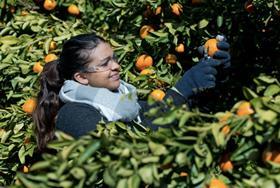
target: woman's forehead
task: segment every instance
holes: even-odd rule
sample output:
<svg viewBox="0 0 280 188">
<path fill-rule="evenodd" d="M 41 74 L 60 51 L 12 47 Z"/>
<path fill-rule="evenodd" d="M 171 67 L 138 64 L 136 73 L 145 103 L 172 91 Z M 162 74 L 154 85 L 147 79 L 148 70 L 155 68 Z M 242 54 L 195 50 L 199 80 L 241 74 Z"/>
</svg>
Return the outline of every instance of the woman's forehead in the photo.
<svg viewBox="0 0 280 188">
<path fill-rule="evenodd" d="M 92 60 L 95 61 L 100 61 L 109 57 L 113 55 L 113 51 L 110 45 L 110 44 L 103 42 L 102 42 L 98 44 L 96 48 L 92 50 L 91 55 Z"/>
</svg>

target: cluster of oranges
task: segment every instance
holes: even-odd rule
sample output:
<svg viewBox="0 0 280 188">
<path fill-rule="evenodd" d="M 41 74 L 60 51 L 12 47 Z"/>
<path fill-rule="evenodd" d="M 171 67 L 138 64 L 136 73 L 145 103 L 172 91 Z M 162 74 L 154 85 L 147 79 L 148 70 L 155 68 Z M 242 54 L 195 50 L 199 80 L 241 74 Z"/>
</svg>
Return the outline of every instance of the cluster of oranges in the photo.
<svg viewBox="0 0 280 188">
<path fill-rule="evenodd" d="M 30 98 L 26 100 L 22 107 L 22 110 L 28 114 L 31 115 L 36 107 L 37 102 L 35 98 Z M 43 66 L 41 62 L 39 61 L 37 62 L 35 62 L 32 68 L 33 72 L 36 73 L 41 73 L 43 70 Z M 59 57 L 53 53 L 48 53 L 44 58 L 44 62 L 47 63 L 48 63 L 57 59 Z M 57 45 L 55 41 L 51 41 L 49 45 L 49 50 L 52 51 L 56 49 L 57 47 Z"/>
<path fill-rule="evenodd" d="M 138 71 L 140 71 L 141 76 L 142 75 L 148 75 L 153 74 L 156 72 L 151 68 L 153 65 L 153 59 L 150 55 L 146 54 L 141 54 L 136 60 L 135 66 Z M 205 47 L 207 51 L 209 56 L 213 56 L 216 51 L 218 50 L 217 46 L 218 40 L 216 39 L 209 39 L 205 44 L 204 48 Z M 140 28 L 139 35 L 141 39 L 145 39 L 149 34 L 155 31 L 154 27 L 151 25 L 144 25 Z M 171 13 L 175 16 L 179 16 L 183 13 L 183 9 L 184 7 L 179 3 L 174 3 L 170 5 L 170 9 Z M 161 6 L 159 6 L 154 10 L 152 10 L 150 6 L 147 6 L 147 9 L 143 12 L 144 17 L 148 17 L 150 15 L 157 15 L 161 14 L 162 10 L 163 10 Z M 165 55 L 164 60 L 167 64 L 171 64 L 172 65 L 176 64 L 178 60 L 176 55 L 172 53 L 169 53 Z M 185 45 L 181 42 L 179 42 L 175 48 L 176 53 L 184 53 L 185 51 Z M 163 97 L 157 98 L 159 97 L 154 97 L 156 96 L 163 96 L 159 94 L 159 89 L 158 89 L 154 91 L 149 95 L 151 96 L 157 100 L 161 100 Z M 190 2 L 195 5 L 196 4 L 200 4 L 204 2 L 203 0 L 194 0 Z M 160 93 L 165 93 L 162 91 L 160 91 Z M 154 93 L 157 93 L 157 95 L 154 95 Z M 225 131 L 227 131 L 226 129 L 225 127 Z"/>
<path fill-rule="evenodd" d="M 47 63 L 48 63 L 57 59 L 58 58 L 54 53 L 51 53 L 47 54 L 44 58 L 44 62 Z M 43 67 L 41 63 L 42 62 L 37 61 L 39 62 L 36 62 L 33 66 L 33 72 L 37 73 L 41 73 L 43 69 Z M 51 50 L 51 51 L 56 49 L 57 47 L 57 45 L 55 41 L 51 41 L 49 46 L 49 50 Z"/>
<path fill-rule="evenodd" d="M 55 9 L 57 5 L 57 4 L 56 0 L 44 0 L 43 5 L 44 9 L 48 11 L 51 11 Z M 80 10 L 77 5 L 72 4 L 68 6 L 67 10 L 70 15 L 77 16 L 80 14 Z"/>
<path fill-rule="evenodd" d="M 251 106 L 250 102 L 246 101 L 242 101 L 239 105 L 236 111 L 236 115 L 239 116 L 243 116 L 250 115 L 254 113 L 254 111 Z M 235 167 L 230 159 L 230 156 L 227 152 L 221 159 L 219 166 L 222 172 L 232 171 L 231 170 Z M 231 131 L 230 127 L 227 123 L 228 119 L 233 116 L 233 113 L 229 112 L 226 112 L 219 120 L 220 123 L 224 125 L 221 130 L 221 132 L 225 135 L 229 134 L 230 130 Z M 280 161 L 280 156 L 279 159 Z"/>
<path fill-rule="evenodd" d="M 277 163 L 280 164 L 280 148 L 274 149 L 272 149 L 268 148 L 264 150 L 262 154 L 262 159 L 264 163 L 271 162 Z"/>
</svg>

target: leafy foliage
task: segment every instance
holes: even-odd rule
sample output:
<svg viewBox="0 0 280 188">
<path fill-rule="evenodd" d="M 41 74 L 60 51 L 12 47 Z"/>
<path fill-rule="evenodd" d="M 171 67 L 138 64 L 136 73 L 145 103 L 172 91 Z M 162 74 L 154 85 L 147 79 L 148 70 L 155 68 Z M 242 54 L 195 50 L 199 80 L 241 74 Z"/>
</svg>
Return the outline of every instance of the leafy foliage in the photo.
<svg viewBox="0 0 280 188">
<path fill-rule="evenodd" d="M 103 185 L 125 187 L 124 185 L 132 187 L 147 185 L 177 187 L 198 186 L 208 184 L 212 177 L 217 176 L 229 185 L 260 187 L 270 185 L 279 186 L 279 165 L 262 161 L 262 151 L 279 149 L 279 79 L 280 62 L 279 51 L 280 43 L 278 31 L 280 9 L 280 0 L 234 0 L 230 2 L 223 0 L 180 1 L 166 0 L 141 0 L 135 1 L 121 0 L 88 1 L 58 0 L 53 10 L 46 10 L 43 0 L 0 0 L 0 120 L 0 185 L 7 185 L 15 183 L 15 171 L 28 171 L 31 164 L 31 174 L 18 174 L 16 178 L 20 186 L 33 187 L 34 183 L 49 187 L 69 187 L 76 185 L 81 187 L 91 185 L 98 187 Z M 207 39 L 221 33 L 225 35 L 231 45 L 232 65 L 231 71 L 217 77 L 229 78 L 228 82 L 218 84 L 215 90 L 210 90 L 192 99 L 192 104 L 200 109 L 189 112 L 184 108 L 172 108 L 170 112 L 158 118 L 155 123 L 173 122 L 173 128 L 162 129 L 156 133 L 132 132 L 127 126 L 119 122 L 101 126 L 99 130 L 76 141 L 61 132 L 58 136 L 60 140 L 50 146 L 59 153 L 46 155 L 36 165 L 32 165 L 37 158 L 31 117 L 20 108 L 28 98 L 35 97 L 38 91 L 38 73 L 33 71 L 33 65 L 38 62 L 44 67 L 45 62 L 44 57 L 50 53 L 59 55 L 63 43 L 72 36 L 89 32 L 95 32 L 107 39 L 111 44 L 119 57 L 122 69 L 122 79 L 137 86 L 140 98 L 144 98 L 155 88 L 166 89 L 172 86 L 182 74 L 200 59 L 196 49 Z M 151 75 L 140 75 L 135 66 L 136 58 L 142 54 L 149 54 L 153 59 L 153 69 L 155 73 Z M 244 96 L 248 99 L 255 113 L 249 116 L 239 117 L 236 112 Z M 220 162 L 226 153 L 235 167 L 229 172 L 221 171 Z M 142 25 L 150 25 L 155 30 L 143 39 L 139 36 Z M 171 12 L 172 3 L 180 3 L 183 7 L 179 17 Z M 68 6 L 76 4 L 81 14 L 74 16 L 68 13 Z M 169 64 L 164 61 L 167 54 L 174 54 L 177 58 L 176 64 Z M 176 52 L 175 47 L 180 43 L 184 44 L 186 50 L 182 53 Z M 226 115 L 230 109 L 232 116 L 224 123 L 217 120 Z M 149 113 L 156 117 L 157 109 Z M 268 74 L 272 77 L 263 75 L 259 76 L 260 72 Z M 56 44 L 56 48 L 51 47 L 52 42 Z M 155 12 L 160 6 L 162 11 Z M 254 90 L 253 83 L 258 85 Z M 223 113 L 217 111 L 228 111 Z"/>
</svg>

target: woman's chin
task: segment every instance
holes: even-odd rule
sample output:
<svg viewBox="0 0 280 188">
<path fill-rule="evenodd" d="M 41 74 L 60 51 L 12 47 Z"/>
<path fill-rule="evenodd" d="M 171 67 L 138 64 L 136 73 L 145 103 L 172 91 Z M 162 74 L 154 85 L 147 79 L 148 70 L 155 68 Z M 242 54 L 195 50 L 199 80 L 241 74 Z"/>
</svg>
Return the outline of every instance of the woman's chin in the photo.
<svg viewBox="0 0 280 188">
<path fill-rule="evenodd" d="M 117 80 L 116 80 L 111 84 L 110 89 L 111 90 L 117 90 L 119 88 L 120 84 L 120 79 L 119 79 Z"/>
</svg>

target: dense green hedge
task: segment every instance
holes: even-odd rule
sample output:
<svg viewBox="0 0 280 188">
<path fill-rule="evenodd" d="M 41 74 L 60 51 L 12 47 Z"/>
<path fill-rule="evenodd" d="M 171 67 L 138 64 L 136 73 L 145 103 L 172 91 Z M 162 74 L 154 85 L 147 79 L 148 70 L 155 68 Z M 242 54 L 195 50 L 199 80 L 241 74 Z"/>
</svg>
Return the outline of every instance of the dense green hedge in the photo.
<svg viewBox="0 0 280 188">
<path fill-rule="evenodd" d="M 162 114 L 158 113 L 158 107 L 149 112 L 153 117 L 156 113 L 158 117 L 155 121 L 160 127 L 170 123 L 174 126 L 163 128 L 156 132 L 142 132 L 137 125 L 126 125 L 120 122 L 110 123 L 106 125 L 100 124 L 97 130 L 77 140 L 62 136 L 58 141 L 51 143 L 48 147 L 57 150 L 58 154 L 44 154 L 43 159 L 31 166 L 28 174 L 18 173 L 17 177 L 20 181 L 22 187 L 102 187 L 106 186 L 113 187 L 141 187 L 148 185 L 155 187 L 204 187 L 213 178 L 218 178 L 229 186 L 246 187 L 265 187 L 269 185 L 273 187 L 280 186 L 279 176 L 280 168 L 280 152 L 279 148 L 280 130 L 280 82 L 270 77 L 262 76 L 254 80 L 258 85 L 256 92 L 244 87 L 244 92 L 250 100 L 252 110 L 249 115 L 240 115 L 240 101 L 229 112 L 212 115 L 206 114 L 196 111 L 187 111 L 185 107 L 177 108 L 170 103 L 163 104 L 170 106 L 170 111 Z M 264 157 L 266 151 L 274 151 L 279 159 L 269 159 Z M 229 132 L 222 131 L 225 126 L 229 126 Z M 227 113 L 231 114 L 228 118 L 221 120 Z M 223 163 L 230 163 L 230 167 L 223 167 Z"/>
<path fill-rule="evenodd" d="M 44 9 L 44 0 L 30 1 L 0 0 L 0 131 L 0 185 L 14 184 L 16 171 L 26 170 L 36 159 L 36 149 L 31 116 L 25 113 L 21 107 L 28 98 L 35 97 L 38 90 L 38 73 L 33 72 L 33 66 L 37 61 L 44 65 L 44 57 L 50 53 L 59 54 L 63 42 L 72 36 L 93 31 L 103 36 L 111 43 L 119 57 L 122 68 L 122 78 L 138 87 L 139 96 L 144 99 L 152 89 L 159 88 L 164 90 L 173 85 L 182 73 L 198 61 L 197 47 L 203 44 L 205 40 L 221 33 L 226 35 L 231 46 L 232 66 L 228 76 L 230 78 L 226 83 L 218 84 L 216 90 L 210 90 L 194 99 L 194 105 L 198 107 L 199 111 L 188 112 L 183 109 L 173 109 L 164 121 L 182 120 L 180 126 L 173 122 L 175 128 L 162 130 L 156 133 L 130 132 L 127 126 L 119 123 L 109 125 L 107 129 L 101 128 L 98 135 L 94 133 L 77 141 L 62 139 L 56 147 L 57 151 L 65 152 L 62 146 L 68 147 L 78 142 L 81 147 L 74 148 L 67 159 L 56 155 L 46 155 L 44 159 L 45 163 L 64 164 L 59 172 L 65 178 L 74 184 L 78 183 L 120 186 L 128 181 L 139 185 L 150 184 L 157 186 L 164 184 L 188 186 L 208 184 L 211 176 L 221 174 L 218 164 L 221 155 L 225 152 L 236 153 L 231 158 L 235 166 L 234 171 L 221 176 L 227 184 L 237 185 L 260 186 L 271 183 L 278 185 L 277 175 L 279 168 L 273 164 L 263 164 L 260 160 L 260 154 L 256 154 L 256 148 L 261 151 L 268 145 L 277 146 L 279 131 L 279 97 L 277 91 L 279 82 L 272 79 L 279 76 L 280 65 L 279 48 L 279 0 L 247 0 L 234 0 L 230 2 L 223 0 L 202 0 L 202 3 L 196 4 L 191 1 L 177 1 L 183 5 L 183 12 L 179 17 L 171 13 L 171 5 L 177 2 L 172 0 L 155 1 L 151 0 L 115 0 L 93 1 L 58 0 L 54 10 L 48 11 Z M 216 133 L 222 125 L 214 126 L 217 122 L 216 111 L 228 111 L 239 101 L 244 99 L 243 92 L 252 103 L 255 113 L 252 118 L 244 118 L 234 117 L 229 121 L 232 131 L 227 137 Z M 152 56 L 156 73 L 151 76 L 140 76 L 134 65 L 137 57 L 143 53 L 147 53 Z M 33 166 L 34 173 L 47 172 L 50 179 L 35 177 L 33 171 L 27 176 L 19 173 L 17 178 L 27 186 L 26 182 L 44 181 L 54 183 L 52 177 L 58 166 L 53 164 L 53 168 L 38 170 Z M 83 155 L 84 148 L 89 147 L 93 137 L 99 145 L 89 158 L 94 157 L 95 160 L 80 162 L 70 161 L 78 155 Z M 152 25 L 156 31 L 144 39 L 140 39 L 139 32 L 142 25 Z M 258 95 L 266 97 L 260 99 L 249 89 L 243 89 L 244 86 L 255 88 L 253 80 L 262 73 L 270 74 L 271 78 L 263 76 L 256 79 Z M 76 4 L 81 12 L 79 16 L 71 16 L 66 9 L 71 4 Z M 177 65 L 167 64 L 164 59 L 168 52 L 177 55 Z M 120 152 L 125 151 L 127 156 L 112 153 L 108 144 L 112 143 Z M 178 43 L 183 43 L 186 49 L 184 53 L 176 53 L 175 48 Z M 127 145 L 141 157 L 131 161 L 132 153 Z M 86 163 L 94 164 L 100 162 L 96 169 L 91 167 L 84 169 Z M 163 7 L 161 13 L 156 15 L 152 12 L 159 6 Z M 50 41 L 56 41 L 57 49 L 50 49 Z M 82 171 L 86 172 L 84 177 L 75 176 L 77 171 Z M 203 132 L 196 128 L 190 130 L 183 124 L 192 127 L 204 127 Z M 249 10 L 243 7 L 251 2 L 254 8 Z M 244 160 L 238 156 L 248 150 Z M 167 163 L 173 165 L 165 169 L 160 168 Z M 119 140 L 120 145 L 115 145 L 112 139 Z M 180 172 L 187 172 L 188 176 L 180 176 Z M 201 153 L 196 144 L 202 143 Z M 147 177 L 142 174 L 150 173 L 155 175 Z M 167 134 L 171 144 L 165 142 Z M 116 163 L 115 170 L 108 167 Z M 123 172 L 126 176 L 122 176 L 124 166 L 128 171 Z M 261 125 L 265 125 L 271 128 L 263 129 Z M 242 133 L 240 137 L 236 136 L 235 132 Z M 256 158 L 251 159 L 252 152 Z M 173 115 L 180 111 L 181 115 Z M 242 125 L 249 129 L 243 130 Z M 103 182 L 103 172 L 106 176 Z M 152 149 L 156 147 L 164 149 Z"/>
</svg>

